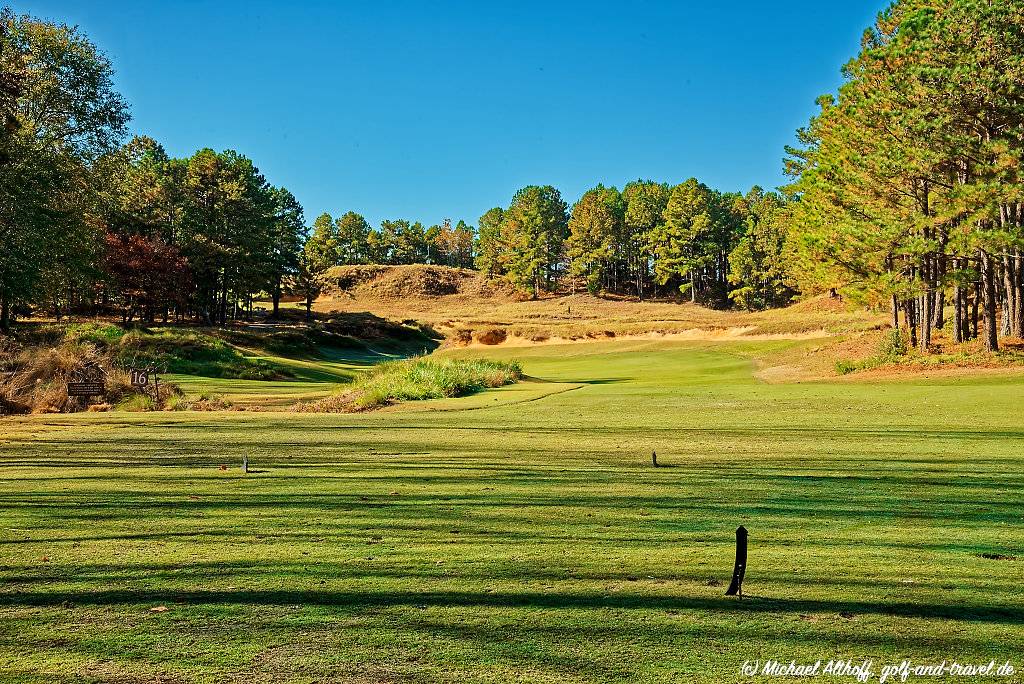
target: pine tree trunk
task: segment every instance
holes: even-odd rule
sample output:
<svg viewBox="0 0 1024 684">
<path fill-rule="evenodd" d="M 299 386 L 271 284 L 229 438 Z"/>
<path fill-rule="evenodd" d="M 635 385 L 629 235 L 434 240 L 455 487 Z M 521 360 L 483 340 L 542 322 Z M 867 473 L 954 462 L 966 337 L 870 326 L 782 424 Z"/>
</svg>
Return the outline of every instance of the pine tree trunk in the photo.
<svg viewBox="0 0 1024 684">
<path fill-rule="evenodd" d="M 928 260 L 925 256 L 920 264 L 919 276 L 925 286 L 925 291 L 917 297 L 915 302 L 916 306 L 915 319 L 919 325 L 918 348 L 923 353 L 927 353 L 930 342 L 931 310 L 930 272 L 928 266 Z"/>
<path fill-rule="evenodd" d="M 934 293 L 933 316 L 933 328 L 938 329 L 944 328 L 945 322 L 945 312 L 946 278 L 948 271 L 948 263 L 945 253 L 948 240 L 948 231 L 945 227 L 940 230 L 939 253 L 935 255 L 933 276 Z"/>
<path fill-rule="evenodd" d="M 934 293 L 933 306 L 933 320 L 932 327 L 935 329 L 943 329 L 945 325 L 945 315 L 944 308 L 946 304 L 945 293 L 941 288 Z"/>
<path fill-rule="evenodd" d="M 1011 334 L 1017 338 L 1024 338 L 1024 277 L 1022 257 L 1019 249 L 1016 249 L 1012 261 L 1013 265 L 1014 277 L 1012 288 L 1014 292 L 1014 297 L 1015 307 L 1013 313 Z"/>
<path fill-rule="evenodd" d="M 997 300 L 999 308 L 999 314 L 998 318 L 1000 327 L 999 336 L 1004 337 L 1009 336 L 1011 328 L 1011 313 L 1007 294 L 1000 284 L 1001 279 L 997 276 L 996 282 L 997 294 Z"/>
<path fill-rule="evenodd" d="M 272 302 L 273 306 L 272 313 L 272 317 L 276 319 L 279 314 L 279 308 L 282 292 L 281 280 L 279 277 L 275 283 L 272 295 Z"/>
<path fill-rule="evenodd" d="M 11 308 L 8 296 L 5 294 L 0 297 L 0 331 L 7 333 L 10 331 L 11 321 Z"/>
<path fill-rule="evenodd" d="M 964 327 L 964 301 L 963 288 L 957 283 L 954 293 L 954 321 L 953 338 L 954 342 L 958 344 L 964 342 L 965 338 L 963 327 Z"/>
<path fill-rule="evenodd" d="M 898 300 L 895 294 L 893 294 L 890 301 L 891 311 L 891 325 L 894 330 L 899 330 L 899 305 Z"/>
<path fill-rule="evenodd" d="M 1005 308 L 1003 312 L 1003 336 L 1009 336 L 1015 334 L 1014 328 L 1015 316 L 1017 308 L 1016 267 L 1014 258 L 1011 255 L 1007 254 L 1002 257 L 1003 277 L 1003 283 Z"/>
<path fill-rule="evenodd" d="M 219 306 L 220 310 L 219 319 L 219 323 L 222 327 L 226 325 L 227 317 L 227 289 L 226 276 L 222 281 L 222 287 L 220 295 L 220 302 Z"/>
<path fill-rule="evenodd" d="M 985 350 L 991 352 L 998 351 L 997 306 L 996 277 L 994 259 L 984 250 L 979 250 L 982 264 L 982 275 L 984 294 L 985 340 Z"/>
<path fill-rule="evenodd" d="M 979 304 L 982 290 L 980 282 L 975 284 L 974 289 L 974 296 L 971 303 L 970 326 L 969 325 L 970 335 L 970 339 L 976 339 L 979 334 Z"/>
<path fill-rule="evenodd" d="M 904 307 L 905 318 L 910 337 L 910 342 L 911 346 L 916 347 L 918 343 L 916 307 L 916 300 L 912 298 L 905 302 Z"/>
<path fill-rule="evenodd" d="M 920 326 L 920 344 L 919 348 L 922 353 L 927 353 L 930 348 L 932 315 L 931 308 L 932 300 L 931 293 L 926 291 L 919 299 L 921 304 L 919 320 Z"/>
</svg>

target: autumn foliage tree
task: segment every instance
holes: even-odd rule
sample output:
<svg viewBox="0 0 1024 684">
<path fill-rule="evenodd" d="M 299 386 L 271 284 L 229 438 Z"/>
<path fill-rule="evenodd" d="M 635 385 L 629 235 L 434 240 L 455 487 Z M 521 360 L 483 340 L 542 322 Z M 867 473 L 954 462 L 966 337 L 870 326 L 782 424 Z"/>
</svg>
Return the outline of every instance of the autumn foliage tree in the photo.
<svg viewBox="0 0 1024 684">
<path fill-rule="evenodd" d="M 157 236 L 130 235 L 125 236 L 108 233 L 106 237 L 103 265 L 110 297 L 110 303 L 120 310 L 123 323 L 131 323 L 135 318 L 152 323 L 159 312 L 166 321 L 169 310 L 173 307 L 183 310 L 191 286 L 189 265 L 178 249 L 166 243 Z"/>
</svg>

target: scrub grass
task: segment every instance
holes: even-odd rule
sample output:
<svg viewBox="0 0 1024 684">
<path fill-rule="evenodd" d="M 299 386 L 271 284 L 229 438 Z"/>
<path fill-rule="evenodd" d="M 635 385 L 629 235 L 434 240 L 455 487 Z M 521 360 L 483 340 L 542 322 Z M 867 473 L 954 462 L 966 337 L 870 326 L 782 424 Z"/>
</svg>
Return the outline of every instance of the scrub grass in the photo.
<svg viewBox="0 0 1024 684">
<path fill-rule="evenodd" d="M 338 412 L 367 410 L 398 402 L 461 397 L 489 388 L 496 388 L 514 383 L 523 378 L 522 368 L 515 362 L 503 362 L 484 359 L 421 358 L 381 363 L 358 378 L 351 387 L 342 393 L 311 402 L 304 402 L 297 405 L 295 410 L 305 412 Z"/>
<path fill-rule="evenodd" d="M 150 366 L 159 368 L 168 373 L 197 375 L 206 377 L 257 380 L 269 380 L 283 377 L 281 370 L 260 359 L 247 356 L 222 339 L 206 333 L 182 328 L 161 328 L 149 330 L 134 329 L 125 333 L 118 345 L 117 354 L 126 363 L 145 367 Z"/>
<path fill-rule="evenodd" d="M 165 373 L 189 374 L 208 377 L 263 380 L 283 377 L 287 372 L 275 367 L 261 359 L 244 354 L 240 349 L 218 335 L 230 336 L 226 331 L 167 326 L 147 328 L 143 327 L 128 327 L 101 322 L 62 324 L 39 324 L 20 327 L 15 331 L 26 349 L 44 349 L 49 347 L 94 348 L 108 358 L 110 363 L 119 367 L 155 367 Z M 269 342 L 275 339 L 273 335 L 264 335 Z"/>
<path fill-rule="evenodd" d="M 67 383 L 84 379 L 102 379 L 105 389 L 102 403 L 116 404 L 119 409 L 132 410 L 151 410 L 159 404 L 163 405 L 179 391 L 172 383 L 160 386 L 160 396 L 158 402 L 132 385 L 129 373 L 119 366 L 109 352 L 92 341 L 70 338 L 55 346 L 25 346 L 0 337 L 0 415 L 36 412 L 70 412 L 95 409 L 97 403 L 93 398 L 69 397 L 67 391 Z"/>
<path fill-rule="evenodd" d="M 434 267 L 427 268 L 447 273 L 448 287 L 437 288 L 436 283 L 423 283 L 423 266 L 393 266 L 385 267 L 340 267 L 337 274 L 363 272 L 358 284 L 346 282 L 342 292 L 330 290 L 313 305 L 317 312 L 369 313 L 395 321 L 412 319 L 452 339 L 499 328 L 509 336 L 528 340 L 579 339 L 616 335 L 675 334 L 698 331 L 720 334 L 794 335 L 824 331 L 844 333 L 875 329 L 885 325 L 887 313 L 867 311 L 829 297 L 817 297 L 786 308 L 760 312 L 722 311 L 672 299 L 659 299 L 641 302 L 619 297 L 598 297 L 585 294 L 548 295 L 538 300 L 522 300 L 508 295 L 507 287 L 496 281 L 487 282 L 481 274 Z"/>
<path fill-rule="evenodd" d="M 210 412 L 110 413 L 14 417 L 0 422 L 0 681 L 17 683 L 510 682 L 690 682 L 705 684 L 761 681 L 739 671 L 745 660 L 870 659 L 876 683 L 881 665 L 909 658 L 914 663 L 1009 661 L 1024 668 L 1024 534 L 1024 384 L 1019 373 L 925 379 L 764 384 L 753 378 L 753 359 L 788 348 L 784 342 L 711 343 L 619 340 L 582 345 L 458 350 L 441 358 L 517 358 L 531 380 L 463 398 L 409 402 L 387 411 L 347 414 Z M 751 533 L 743 601 L 723 596 L 732 571 L 735 528 L 742 523 Z"/>
</svg>

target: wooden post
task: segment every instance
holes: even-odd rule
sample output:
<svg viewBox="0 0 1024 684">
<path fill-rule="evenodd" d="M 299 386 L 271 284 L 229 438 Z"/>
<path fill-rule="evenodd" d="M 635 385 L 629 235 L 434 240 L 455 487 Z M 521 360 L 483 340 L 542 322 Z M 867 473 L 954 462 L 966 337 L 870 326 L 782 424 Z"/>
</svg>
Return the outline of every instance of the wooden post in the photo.
<svg viewBox="0 0 1024 684">
<path fill-rule="evenodd" d="M 242 465 L 242 469 L 243 473 L 247 474 L 249 472 L 248 469 L 248 459 L 247 455 L 243 454 Z"/>
<path fill-rule="evenodd" d="M 652 462 L 654 467 L 656 468 L 658 467 L 656 451 L 652 451 Z"/>
<path fill-rule="evenodd" d="M 745 527 L 741 526 L 736 529 L 736 556 L 732 581 L 726 593 L 727 596 L 738 595 L 742 600 L 742 583 L 744 578 L 747 561 L 747 549 L 748 533 Z"/>
</svg>

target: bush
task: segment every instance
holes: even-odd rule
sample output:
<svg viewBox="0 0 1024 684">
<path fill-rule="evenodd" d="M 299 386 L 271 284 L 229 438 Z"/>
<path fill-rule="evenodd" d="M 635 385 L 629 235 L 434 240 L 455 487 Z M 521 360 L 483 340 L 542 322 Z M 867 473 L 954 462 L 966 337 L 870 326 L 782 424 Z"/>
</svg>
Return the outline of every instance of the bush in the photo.
<svg viewBox="0 0 1024 684">
<path fill-rule="evenodd" d="M 865 362 L 844 359 L 836 361 L 834 365 L 836 373 L 839 375 L 846 375 L 866 368 Z"/>
<path fill-rule="evenodd" d="M 839 360 L 835 362 L 835 370 L 838 375 L 844 375 L 863 370 L 874 368 L 889 363 L 896 363 L 908 355 L 910 350 L 907 337 L 901 329 L 889 329 L 879 341 L 876 355 L 860 360 Z"/>
<path fill-rule="evenodd" d="M 886 332 L 883 336 L 879 344 L 878 351 L 878 355 L 881 359 L 890 360 L 894 360 L 907 355 L 909 351 L 909 343 L 907 337 L 901 329 L 893 328 Z"/>
<path fill-rule="evenodd" d="M 109 346 L 119 342 L 127 332 L 124 328 L 113 324 L 97 323 L 82 323 L 78 324 L 69 324 L 66 328 L 64 336 L 66 341 L 73 342 L 86 342 L 102 346 Z"/>
<path fill-rule="evenodd" d="M 0 413 L 51 412 L 69 412 L 85 410 L 90 407 L 90 399 L 67 396 L 67 383 L 90 373 L 99 372 L 105 385 L 104 401 L 132 410 L 147 410 L 164 404 L 169 397 L 181 391 L 171 383 L 160 383 L 160 398 L 154 398 L 131 385 L 129 374 L 117 366 L 109 351 L 99 344 L 82 341 L 67 341 L 55 347 L 29 346 L 15 349 L 9 345 L 0 350 L 0 369 L 4 373 L 0 378 Z M 94 330 L 85 330 L 85 336 L 93 335 Z"/>
<path fill-rule="evenodd" d="M 296 410 L 314 412 L 345 412 L 367 410 L 397 402 L 456 397 L 471 394 L 481 390 L 515 383 L 524 376 L 518 362 L 503 362 L 487 360 L 444 359 L 417 358 L 380 364 L 357 381 L 348 392 L 317 401 L 296 405 Z"/>
</svg>

